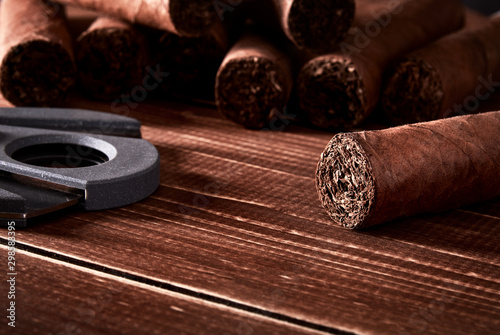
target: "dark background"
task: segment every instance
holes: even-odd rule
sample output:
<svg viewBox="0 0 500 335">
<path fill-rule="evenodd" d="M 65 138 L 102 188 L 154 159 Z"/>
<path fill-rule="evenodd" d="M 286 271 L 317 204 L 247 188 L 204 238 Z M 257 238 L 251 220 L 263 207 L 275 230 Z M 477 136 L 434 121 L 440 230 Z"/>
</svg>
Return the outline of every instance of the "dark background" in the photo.
<svg viewBox="0 0 500 335">
<path fill-rule="evenodd" d="M 472 9 L 474 9 L 486 14 L 490 14 L 500 10 L 500 1 L 498 0 L 463 0 L 463 3 L 468 7 Z"/>
</svg>

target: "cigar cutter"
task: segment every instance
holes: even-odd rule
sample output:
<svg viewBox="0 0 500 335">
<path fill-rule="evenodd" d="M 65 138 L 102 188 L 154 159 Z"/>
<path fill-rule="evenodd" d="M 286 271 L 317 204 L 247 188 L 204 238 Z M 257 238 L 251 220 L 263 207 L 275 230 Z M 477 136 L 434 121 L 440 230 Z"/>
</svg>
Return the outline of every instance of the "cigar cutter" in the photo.
<svg viewBox="0 0 500 335">
<path fill-rule="evenodd" d="M 0 108 L 0 225 L 5 226 L 12 221 L 16 221 L 16 227 L 25 227 L 28 219 L 73 206 L 89 211 L 107 209 L 127 205 L 141 200 L 152 194 L 159 185 L 160 165 L 159 154 L 154 146 L 141 138 L 140 125 L 139 121 L 128 117 L 93 111 L 74 109 L 38 108 Z"/>
</svg>

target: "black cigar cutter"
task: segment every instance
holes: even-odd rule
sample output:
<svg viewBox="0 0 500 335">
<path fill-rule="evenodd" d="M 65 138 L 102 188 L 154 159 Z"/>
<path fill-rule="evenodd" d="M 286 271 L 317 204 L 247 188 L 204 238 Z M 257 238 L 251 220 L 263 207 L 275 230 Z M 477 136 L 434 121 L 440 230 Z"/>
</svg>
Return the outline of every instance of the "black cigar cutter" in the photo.
<svg viewBox="0 0 500 335">
<path fill-rule="evenodd" d="M 84 210 L 100 210 L 123 206 L 142 200 L 152 194 L 159 185 L 160 161 L 158 152 L 154 146 L 141 138 L 140 122 L 132 118 L 119 115 L 76 109 L 38 108 L 21 108 L 0 108 L 0 226 L 6 227 L 9 222 L 15 221 L 16 227 L 25 227 L 28 219 L 75 205 Z"/>
</svg>

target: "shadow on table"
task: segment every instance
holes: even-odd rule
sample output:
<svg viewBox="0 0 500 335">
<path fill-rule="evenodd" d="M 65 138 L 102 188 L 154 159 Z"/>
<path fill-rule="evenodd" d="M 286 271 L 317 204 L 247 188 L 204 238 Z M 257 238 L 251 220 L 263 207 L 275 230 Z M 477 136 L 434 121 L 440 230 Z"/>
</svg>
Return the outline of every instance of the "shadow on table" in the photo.
<svg viewBox="0 0 500 335">
<path fill-rule="evenodd" d="M 470 257 L 479 256 L 483 258 L 496 259 L 500 258 L 500 198 L 487 202 L 437 214 L 429 214 L 416 216 L 411 218 L 401 219 L 367 229 L 361 233 L 405 242 L 414 245 L 421 245 L 440 252 L 461 254 Z"/>
</svg>

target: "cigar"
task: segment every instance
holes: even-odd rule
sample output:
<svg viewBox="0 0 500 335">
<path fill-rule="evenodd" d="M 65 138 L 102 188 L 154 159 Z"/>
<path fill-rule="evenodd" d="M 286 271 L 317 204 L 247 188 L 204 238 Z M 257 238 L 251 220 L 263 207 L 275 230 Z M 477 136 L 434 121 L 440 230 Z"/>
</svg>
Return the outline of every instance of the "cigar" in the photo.
<svg viewBox="0 0 500 335">
<path fill-rule="evenodd" d="M 240 0 L 241 4 L 230 12 L 226 11 L 225 16 L 241 20 L 249 19 L 257 25 L 266 29 L 266 36 L 279 34 L 285 36 L 300 50 L 316 54 L 324 54 L 335 50 L 339 42 L 344 39 L 354 20 L 355 0 L 318 0 L 314 1 L 306 0 Z"/>
<path fill-rule="evenodd" d="M 428 46 L 411 53 L 396 65 L 384 90 L 382 98 L 382 105 L 387 117 L 392 123 L 397 124 L 420 122 L 446 117 L 474 112 L 478 110 L 481 101 L 487 100 L 493 91 L 500 85 L 500 45 L 497 40 L 500 35 L 500 15 L 489 19 L 483 19 L 483 24 L 478 27 L 476 22 L 460 31 L 445 37 Z"/>
<path fill-rule="evenodd" d="M 57 4 L 52 2 L 39 0 L 2 0 L 0 10 L 0 90 L 5 98 L 13 104 L 19 106 L 47 106 L 59 104 L 65 97 L 68 91 L 74 83 L 76 74 L 70 36 L 67 30 L 63 8 Z"/>
<path fill-rule="evenodd" d="M 356 2 L 357 10 L 354 28 L 350 30 L 347 39 L 339 44 L 339 51 L 312 59 L 303 66 L 298 79 L 298 91 L 301 107 L 307 112 L 312 123 L 321 128 L 351 128 L 362 122 L 374 110 L 378 103 L 382 84 L 384 71 L 395 61 L 409 52 L 425 45 L 448 33 L 456 30 L 463 26 L 464 16 L 464 8 L 459 0 L 445 0 L 441 1 L 425 0 L 416 1 L 408 0 L 395 1 L 389 0 L 379 1 L 360 0 Z"/>
<path fill-rule="evenodd" d="M 251 129 L 260 129 L 268 125 L 276 111 L 282 110 L 288 101 L 291 93 L 293 80 L 291 60 L 275 45 L 259 34 L 245 33 L 236 43 L 227 54 L 217 74 L 215 89 L 215 98 L 217 107 L 222 114 L 233 121 Z"/>
<path fill-rule="evenodd" d="M 355 4 L 355 0 L 320 0 L 316 1 L 302 0 L 272 0 L 278 14 L 281 27 L 288 38 L 300 49 L 307 49 L 317 53 L 325 53 L 333 51 L 341 40 L 345 37 L 354 20 Z"/>
<path fill-rule="evenodd" d="M 145 40 L 131 24 L 118 19 L 106 17 L 99 17 L 91 24 L 89 28 L 78 37 L 76 45 L 76 62 L 78 69 L 78 78 L 83 90 L 93 97 L 102 100 L 113 100 L 120 94 L 129 91 L 135 86 L 141 84 L 146 64 L 146 47 Z"/>
<path fill-rule="evenodd" d="M 115 0 L 111 1 L 103 0 L 59 0 L 63 3 L 99 12 L 106 15 L 113 16 L 127 20 L 133 23 L 139 23 L 148 26 L 168 31 L 183 36 L 199 36 L 204 34 L 219 20 L 216 13 L 213 0 Z"/>
<path fill-rule="evenodd" d="M 229 48 L 229 38 L 228 33 L 222 25 L 216 25 L 208 34 L 198 37 L 184 37 L 169 33 L 163 33 L 158 37 L 153 38 L 152 48 L 153 50 L 153 64 L 158 64 L 162 72 L 168 72 L 169 76 L 160 84 L 164 93 L 170 97 L 188 97 L 198 99 L 214 101 L 214 90 L 216 73 L 220 65 Z"/>
<path fill-rule="evenodd" d="M 337 134 L 328 144 L 319 161 L 316 174 L 316 185 L 320 199 L 325 209 L 336 224 L 350 229 L 367 227 L 402 217 L 423 213 L 444 211 L 465 205 L 488 200 L 500 195 L 500 111 L 487 113 L 461 116 L 381 130 Z"/>
</svg>

